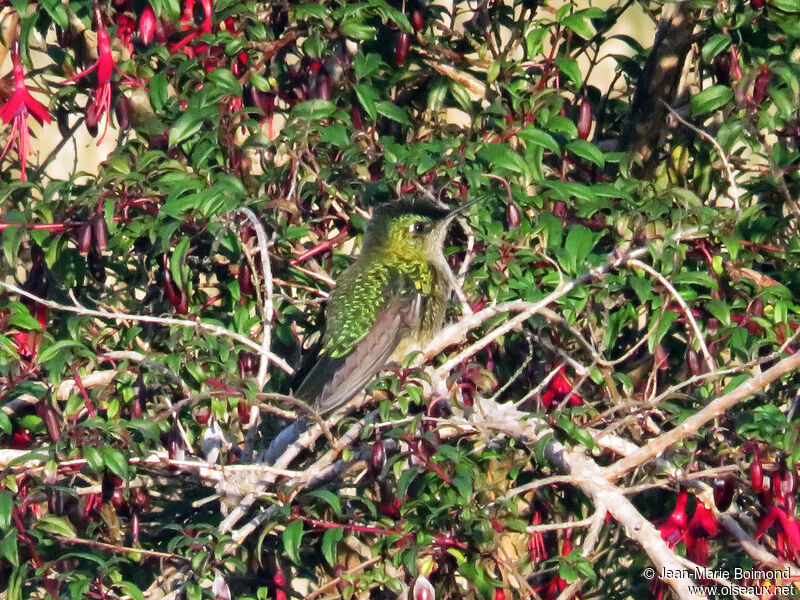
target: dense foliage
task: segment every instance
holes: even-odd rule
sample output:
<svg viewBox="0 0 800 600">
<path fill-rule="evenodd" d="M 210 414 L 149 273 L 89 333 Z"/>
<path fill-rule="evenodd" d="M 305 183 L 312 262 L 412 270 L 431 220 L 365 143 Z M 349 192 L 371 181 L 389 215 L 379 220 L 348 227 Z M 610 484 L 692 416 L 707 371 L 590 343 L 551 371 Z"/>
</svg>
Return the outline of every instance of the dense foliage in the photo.
<svg viewBox="0 0 800 600">
<path fill-rule="evenodd" d="M 192 598 L 360 597 L 469 598 L 560 597 L 647 598 L 681 592 L 644 575 L 645 568 L 681 556 L 719 569 L 787 564 L 800 558 L 800 534 L 795 507 L 798 436 L 796 353 L 800 287 L 796 226 L 800 188 L 800 4 L 795 0 L 696 0 L 674 5 L 617 1 L 604 11 L 581 2 L 550 6 L 537 0 L 494 0 L 448 4 L 386 0 L 265 3 L 242 0 L 14 0 L 0 3 L 0 55 L 12 69 L 0 83 L 2 290 L 0 298 L 0 592 L 3 598 Z M 359 246 L 371 205 L 403 195 L 430 197 L 450 204 L 479 199 L 448 237 L 447 255 L 464 291 L 448 312 L 450 327 L 429 352 L 389 369 L 304 452 L 277 472 L 248 463 L 300 407 L 286 398 L 320 327 L 324 298 Z M 658 529 L 664 548 L 645 547 L 620 505 L 602 505 L 587 479 L 570 471 L 568 456 L 592 457 L 599 475 Z M 80 128 L 117 143 L 96 171 L 56 179 L 51 168 Z M 742 384 L 754 388 L 634 465 L 608 470 Z M 37 121 L 60 140 L 52 154 L 39 153 Z M 638 40 L 618 31 L 635 18 L 653 28 Z M 511 427 L 499 417 L 514 405 L 526 416 Z M 268 261 L 258 246 L 261 223 L 269 242 Z M 773 378 L 759 379 L 768 368 L 789 364 Z M 610 81 L 596 74 L 613 63 Z"/>
</svg>

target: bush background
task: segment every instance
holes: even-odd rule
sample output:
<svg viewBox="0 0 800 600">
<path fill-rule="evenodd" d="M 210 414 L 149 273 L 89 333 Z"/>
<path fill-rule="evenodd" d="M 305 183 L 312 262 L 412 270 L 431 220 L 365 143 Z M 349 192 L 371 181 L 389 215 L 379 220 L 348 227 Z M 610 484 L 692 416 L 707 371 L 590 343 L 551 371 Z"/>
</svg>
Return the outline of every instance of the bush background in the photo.
<svg viewBox="0 0 800 600">
<path fill-rule="evenodd" d="M 287 3 L 158 1 L 60 2 L 15 0 L 2 6 L 3 57 L 18 40 L 26 84 L 54 120 L 37 138 L 23 181 L 13 127 L 2 169 L 2 279 L 0 357 L 0 580 L 4 597 L 162 598 L 330 596 L 388 598 L 401 594 L 443 597 L 693 597 L 675 581 L 649 586 L 643 568 L 706 563 L 717 568 L 788 565 L 800 551 L 800 530 L 795 519 L 797 263 L 798 13 L 794 0 L 712 2 L 549 5 L 528 0 L 455 4 L 360 2 Z M 262 447 L 299 408 L 282 397 L 320 327 L 324 298 L 358 246 L 371 206 L 400 195 L 427 196 L 451 203 L 480 199 L 449 236 L 447 255 L 464 288 L 449 313 L 450 326 L 423 355 L 383 374 L 364 397 L 329 422 L 330 431 L 278 473 L 249 465 L 252 449 Z M 84 137 L 101 138 L 108 118 L 115 123 L 102 139 L 108 154 L 96 169 Z M 0 102 L 10 103 L 16 88 L 10 74 L 0 81 Z M 99 56 L 116 67 L 75 78 Z M 271 360 L 260 361 L 266 323 Z M 260 231 L 269 239 L 269 261 L 258 247 Z M 637 37 L 621 32 L 635 18 Z"/>
</svg>

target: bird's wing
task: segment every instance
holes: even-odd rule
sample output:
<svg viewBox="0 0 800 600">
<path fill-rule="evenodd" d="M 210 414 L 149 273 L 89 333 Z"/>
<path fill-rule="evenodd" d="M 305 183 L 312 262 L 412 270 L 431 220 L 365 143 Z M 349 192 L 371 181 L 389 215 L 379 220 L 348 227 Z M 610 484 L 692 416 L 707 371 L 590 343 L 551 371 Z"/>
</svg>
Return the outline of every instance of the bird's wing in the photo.
<svg viewBox="0 0 800 600">
<path fill-rule="evenodd" d="M 409 331 L 419 326 L 423 298 L 413 288 L 405 287 L 396 279 L 383 286 L 378 286 L 375 292 L 381 303 L 375 307 L 374 315 L 362 329 L 363 333 L 360 337 L 353 336 L 347 347 L 336 352 L 331 350 L 331 345 L 324 346 L 311 370 L 294 393 L 296 397 L 313 403 L 316 410 L 326 414 L 348 401 L 367 385 L 387 362 L 398 344 Z M 339 320 L 356 317 L 345 310 L 334 316 Z"/>
</svg>

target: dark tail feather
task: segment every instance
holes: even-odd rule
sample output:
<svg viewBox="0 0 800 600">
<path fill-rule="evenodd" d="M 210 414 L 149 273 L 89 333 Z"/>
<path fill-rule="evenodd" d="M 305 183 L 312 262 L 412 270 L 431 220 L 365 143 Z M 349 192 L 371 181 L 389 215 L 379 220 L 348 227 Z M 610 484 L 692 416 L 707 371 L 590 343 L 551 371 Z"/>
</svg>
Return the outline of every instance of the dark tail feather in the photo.
<svg viewBox="0 0 800 600">
<path fill-rule="evenodd" d="M 290 448 L 309 427 L 309 420 L 305 417 L 300 417 L 295 421 L 278 433 L 267 449 L 260 452 L 255 461 L 272 465 Z"/>
</svg>

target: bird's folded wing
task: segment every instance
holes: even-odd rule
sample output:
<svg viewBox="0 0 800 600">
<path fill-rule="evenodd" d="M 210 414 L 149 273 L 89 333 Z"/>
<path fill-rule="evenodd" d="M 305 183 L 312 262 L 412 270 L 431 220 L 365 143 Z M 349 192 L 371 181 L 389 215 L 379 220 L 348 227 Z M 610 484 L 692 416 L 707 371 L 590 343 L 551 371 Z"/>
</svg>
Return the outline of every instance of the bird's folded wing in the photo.
<svg viewBox="0 0 800 600">
<path fill-rule="evenodd" d="M 378 312 L 375 322 L 363 338 L 358 341 L 346 356 L 332 357 L 323 352 L 294 395 L 313 403 L 316 410 L 321 413 L 327 413 L 337 408 L 352 398 L 372 380 L 381 368 L 385 366 L 393 352 L 405 335 L 419 324 L 422 298 L 416 293 L 390 298 Z"/>
</svg>

